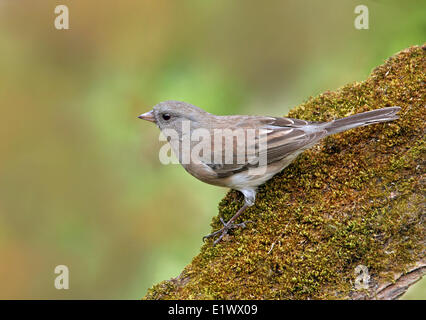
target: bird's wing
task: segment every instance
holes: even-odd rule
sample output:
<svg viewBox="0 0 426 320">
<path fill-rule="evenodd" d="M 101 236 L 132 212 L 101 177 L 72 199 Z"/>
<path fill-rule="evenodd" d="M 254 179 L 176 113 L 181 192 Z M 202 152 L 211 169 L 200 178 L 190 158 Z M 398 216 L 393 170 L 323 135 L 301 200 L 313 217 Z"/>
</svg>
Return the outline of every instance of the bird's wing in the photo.
<svg viewBox="0 0 426 320">
<path fill-rule="evenodd" d="M 239 129 L 243 128 L 246 132 L 251 129 L 256 128 L 257 132 L 255 139 L 246 139 L 246 148 L 242 150 L 238 151 L 236 147 L 236 138 L 234 138 L 234 149 L 232 163 L 226 163 L 224 154 L 220 163 L 207 164 L 215 173 L 219 178 L 226 177 L 259 166 L 259 162 L 252 158 L 247 153 L 247 149 L 256 150 L 256 154 L 257 160 L 261 157 L 266 157 L 264 163 L 269 164 L 279 161 L 297 152 L 310 147 L 327 134 L 326 131 L 314 123 L 303 120 L 287 118 L 259 117 L 247 117 L 234 126 L 230 129 Z M 264 139 L 258 132 L 262 132 Z M 222 150 L 226 149 L 222 145 Z"/>
<path fill-rule="evenodd" d="M 272 122 L 264 126 L 263 128 L 268 130 L 267 139 L 267 148 L 266 152 L 268 161 L 268 164 L 278 161 L 286 157 L 299 150 L 302 151 L 310 147 L 317 142 L 328 133 L 317 123 L 304 120 L 287 118 L 273 118 Z"/>
</svg>

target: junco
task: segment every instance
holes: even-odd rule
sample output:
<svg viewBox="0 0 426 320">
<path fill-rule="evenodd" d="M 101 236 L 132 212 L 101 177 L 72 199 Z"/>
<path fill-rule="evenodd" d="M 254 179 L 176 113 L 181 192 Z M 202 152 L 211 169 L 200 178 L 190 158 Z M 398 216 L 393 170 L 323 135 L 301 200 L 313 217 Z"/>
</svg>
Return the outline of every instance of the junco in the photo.
<svg viewBox="0 0 426 320">
<path fill-rule="evenodd" d="M 155 123 L 167 138 L 174 152 L 185 170 L 199 180 L 214 185 L 231 188 L 242 192 L 245 198 L 244 204 L 232 218 L 226 223 L 221 219 L 224 226 L 219 230 L 205 236 L 202 240 L 218 236 L 213 245 L 217 244 L 230 229 L 240 227 L 245 227 L 248 221 L 238 224 L 233 223 L 248 207 L 254 205 L 257 187 L 264 183 L 286 167 L 303 151 L 313 146 L 326 136 L 359 127 L 377 123 L 396 120 L 400 107 L 391 107 L 374 110 L 327 122 L 313 122 L 282 117 L 250 116 L 243 115 L 223 116 L 214 115 L 188 103 L 170 100 L 158 104 L 149 112 L 141 114 L 138 118 Z M 244 132 L 246 147 L 242 148 L 236 139 L 237 135 L 231 136 L 231 143 L 225 146 L 226 136 L 236 132 Z M 200 142 L 200 136 L 204 136 L 208 142 L 204 146 L 203 152 L 192 152 Z M 257 157 L 251 157 L 247 154 L 249 149 L 254 150 Z M 224 138 L 215 139 L 218 133 L 225 133 Z M 230 148 L 232 156 L 228 158 Z M 192 139 L 194 135 L 198 135 L 196 139 Z"/>
</svg>

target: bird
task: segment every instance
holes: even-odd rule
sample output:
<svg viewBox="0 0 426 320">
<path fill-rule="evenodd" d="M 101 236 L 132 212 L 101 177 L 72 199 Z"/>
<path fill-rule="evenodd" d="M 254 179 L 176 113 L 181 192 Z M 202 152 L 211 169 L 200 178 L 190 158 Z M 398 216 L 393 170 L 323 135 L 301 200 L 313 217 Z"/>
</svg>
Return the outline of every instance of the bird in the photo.
<svg viewBox="0 0 426 320">
<path fill-rule="evenodd" d="M 149 111 L 138 116 L 138 118 L 154 123 L 166 137 L 180 163 L 188 173 L 203 182 L 213 185 L 238 190 L 244 195 L 244 203 L 236 213 L 226 222 L 220 218 L 223 227 L 203 237 L 203 241 L 213 237 L 213 246 L 217 245 L 230 230 L 239 227 L 245 228 L 250 221 L 246 221 L 238 224 L 234 222 L 246 209 L 255 204 L 257 188 L 285 168 L 297 158 L 299 154 L 317 144 L 322 139 L 330 135 L 355 128 L 398 119 L 400 107 L 396 106 L 377 109 L 326 122 L 316 122 L 293 118 L 266 116 L 234 115 L 214 115 L 196 106 L 182 101 L 168 100 L 157 104 Z M 250 131 L 259 133 L 252 141 L 246 141 L 246 148 L 238 148 L 234 135 L 228 148 L 232 154 L 228 162 L 224 160 L 226 133 L 223 139 L 214 140 L 214 135 L 218 132 L 232 133 L 239 130 L 248 136 Z M 197 139 L 190 139 L 187 143 L 188 149 L 182 148 L 186 140 L 197 131 L 202 131 L 211 140 L 204 146 L 212 146 L 202 153 L 188 155 L 198 142 Z M 255 161 L 246 154 L 249 147 L 257 151 L 259 158 L 262 154 L 267 161 Z M 259 148 L 262 140 L 264 147 Z M 263 133 L 263 141 L 259 136 Z"/>
</svg>

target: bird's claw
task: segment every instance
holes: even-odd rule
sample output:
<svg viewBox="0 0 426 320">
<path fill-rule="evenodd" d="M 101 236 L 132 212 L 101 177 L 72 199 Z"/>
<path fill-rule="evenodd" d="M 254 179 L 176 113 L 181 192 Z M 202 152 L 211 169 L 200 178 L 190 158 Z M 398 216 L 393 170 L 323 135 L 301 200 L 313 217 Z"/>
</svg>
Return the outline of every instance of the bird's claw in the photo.
<svg viewBox="0 0 426 320">
<path fill-rule="evenodd" d="M 249 220 L 238 224 L 230 223 L 225 223 L 223 219 L 221 217 L 220 220 L 223 225 L 222 228 L 210 234 L 203 237 L 203 241 L 204 243 L 206 239 L 217 236 L 219 234 L 221 235 L 213 242 L 213 246 L 220 242 L 221 239 L 227 234 L 230 229 L 238 228 L 240 227 L 245 228 L 247 225 L 247 223 L 252 223 L 254 222 Z"/>
</svg>

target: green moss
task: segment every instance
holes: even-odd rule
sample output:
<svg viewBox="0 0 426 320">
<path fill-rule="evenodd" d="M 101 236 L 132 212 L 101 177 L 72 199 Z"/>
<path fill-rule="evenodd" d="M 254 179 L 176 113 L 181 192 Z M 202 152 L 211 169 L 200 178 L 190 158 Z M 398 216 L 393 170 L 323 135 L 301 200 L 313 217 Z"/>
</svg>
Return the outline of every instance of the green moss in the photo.
<svg viewBox="0 0 426 320">
<path fill-rule="evenodd" d="M 319 121 L 326 121 L 356 113 L 393 105 L 402 107 L 399 121 L 356 129 L 326 138 L 321 144 L 305 152 L 291 165 L 260 188 L 255 206 L 247 210 L 241 220 L 251 220 L 256 223 L 243 230 L 236 230 L 215 247 L 208 243 L 202 246 L 201 251 L 176 279 L 161 282 L 148 291 L 144 299 L 302 299 L 347 298 L 354 289 L 355 267 L 361 264 L 367 266 L 374 282 L 379 283 L 395 272 L 402 272 L 424 255 L 424 184 L 421 180 L 425 172 L 424 161 L 426 152 L 424 135 L 425 121 L 425 47 L 412 47 L 392 57 L 383 65 L 375 69 L 366 81 L 348 85 L 334 92 L 327 92 L 307 101 L 290 112 L 289 117 Z M 230 191 L 219 205 L 219 216 L 228 219 L 242 206 L 243 197 L 237 191 Z M 211 223 L 214 231 L 222 225 L 216 216 Z"/>
</svg>

